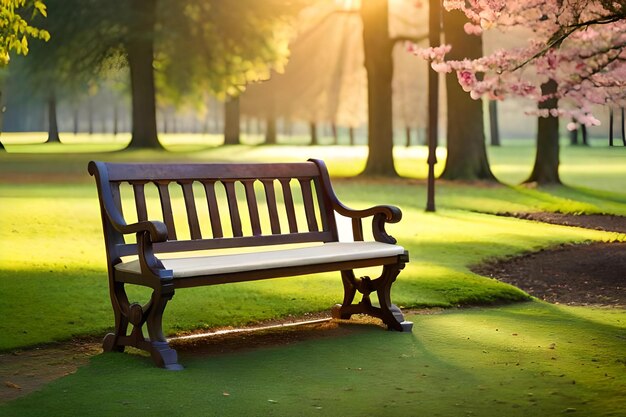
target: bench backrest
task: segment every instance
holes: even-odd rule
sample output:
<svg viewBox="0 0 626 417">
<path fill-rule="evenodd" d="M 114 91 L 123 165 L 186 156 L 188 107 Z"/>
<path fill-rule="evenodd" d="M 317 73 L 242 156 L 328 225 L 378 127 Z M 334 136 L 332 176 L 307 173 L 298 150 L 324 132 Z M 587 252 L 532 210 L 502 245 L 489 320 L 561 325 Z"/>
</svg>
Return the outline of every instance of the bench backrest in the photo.
<svg viewBox="0 0 626 417">
<path fill-rule="evenodd" d="M 168 241 L 153 245 L 156 253 L 283 244 L 338 241 L 333 208 L 334 195 L 325 165 L 321 161 L 313 160 L 304 163 L 266 163 L 236 164 L 232 163 L 198 164 L 162 164 L 89 162 L 89 173 L 96 176 L 106 244 L 109 261 L 115 263 L 118 257 L 137 254 L 137 244 L 123 240 L 123 235 L 114 229 L 106 210 L 118 211 L 113 217 L 124 218 L 122 199 L 129 198 L 122 194 L 121 188 L 132 189 L 131 196 L 134 201 L 132 220 L 161 220 L 168 228 Z M 149 187 L 156 188 L 159 202 L 159 216 L 155 218 L 153 209 L 149 219 L 146 195 Z M 180 221 L 175 223 L 175 216 L 181 216 L 174 208 L 185 211 L 186 220 L 185 231 L 180 230 Z M 184 204 L 173 204 L 172 194 L 180 194 Z"/>
</svg>

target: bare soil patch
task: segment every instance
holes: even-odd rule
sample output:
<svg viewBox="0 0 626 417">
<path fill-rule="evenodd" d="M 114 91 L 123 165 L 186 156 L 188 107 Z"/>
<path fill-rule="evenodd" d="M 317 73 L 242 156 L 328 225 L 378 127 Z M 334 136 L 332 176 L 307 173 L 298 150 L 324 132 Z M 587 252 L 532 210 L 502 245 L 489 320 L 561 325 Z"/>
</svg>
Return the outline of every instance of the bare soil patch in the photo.
<svg viewBox="0 0 626 417">
<path fill-rule="evenodd" d="M 510 259 L 487 263 L 474 268 L 474 272 L 509 283 L 540 299 L 558 304 L 608 306 L 626 308 L 626 243 L 590 243 L 592 244 L 562 246 L 558 248 L 531 253 Z"/>
<path fill-rule="evenodd" d="M 486 263 L 473 268 L 474 272 L 509 283 L 536 297 L 549 302 L 573 305 L 593 305 L 626 308 L 626 243 L 598 243 L 576 245 L 564 245 L 559 247 L 523 255 L 518 257 Z M 626 233 L 626 217 L 610 215 L 573 215 L 558 213 L 506 213 L 502 215 L 556 224 L 622 233 Z"/>
</svg>

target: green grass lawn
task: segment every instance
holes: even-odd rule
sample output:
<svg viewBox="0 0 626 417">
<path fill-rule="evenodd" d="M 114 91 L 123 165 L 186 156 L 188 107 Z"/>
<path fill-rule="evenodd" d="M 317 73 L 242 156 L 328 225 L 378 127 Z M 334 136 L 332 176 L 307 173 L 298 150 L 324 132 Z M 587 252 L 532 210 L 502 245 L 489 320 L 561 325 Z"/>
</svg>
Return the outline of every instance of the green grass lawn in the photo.
<svg viewBox="0 0 626 417">
<path fill-rule="evenodd" d="M 399 205 L 404 213 L 402 222 L 387 229 L 411 254 L 411 261 L 394 286 L 392 300 L 403 307 L 445 307 L 500 304 L 529 299 L 517 288 L 472 273 L 468 267 L 490 258 L 503 257 L 567 242 L 626 240 L 625 235 L 545 224 L 491 215 L 508 211 L 557 211 L 577 213 L 610 213 L 626 215 L 626 152 L 619 148 L 563 148 L 562 175 L 567 186 L 535 189 L 514 185 L 530 172 L 532 145 L 489 149 L 494 172 L 506 185 L 488 187 L 440 182 L 437 188 L 438 213 L 424 213 L 425 193 L 423 181 L 351 179 L 364 166 L 365 147 L 252 146 L 179 148 L 172 152 L 102 152 L 123 147 L 122 139 L 116 143 L 45 145 L 20 144 L 3 138 L 9 152 L 0 156 L 0 267 L 0 351 L 82 336 L 102 336 L 112 325 L 95 184 L 86 172 L 86 161 L 263 161 L 325 159 L 329 166 L 339 198 L 354 209 L 384 203 Z M 109 415 L 129 411 L 139 415 L 149 414 L 151 406 L 178 415 L 241 415 L 257 409 L 259 415 L 409 415 L 406 410 L 425 410 L 425 415 L 530 415 L 553 415 L 573 409 L 580 415 L 625 415 L 625 354 L 625 311 L 559 307 L 533 302 L 500 307 L 452 310 L 439 314 L 412 317 L 416 324 L 412 337 L 357 325 L 349 335 L 279 347 L 201 358 L 182 358 L 188 370 L 174 374 L 151 368 L 149 361 L 123 355 L 99 355 L 78 372 L 0 410 L 2 415 Z M 244 324 L 327 309 L 342 298 L 339 274 L 322 275 L 178 291 L 164 315 L 166 333 Z M 407 177 L 422 178 L 425 173 L 425 148 L 396 148 L 398 171 Z M 294 379 L 280 377 L 287 371 Z M 146 296 L 140 289 L 133 296 Z"/>
</svg>

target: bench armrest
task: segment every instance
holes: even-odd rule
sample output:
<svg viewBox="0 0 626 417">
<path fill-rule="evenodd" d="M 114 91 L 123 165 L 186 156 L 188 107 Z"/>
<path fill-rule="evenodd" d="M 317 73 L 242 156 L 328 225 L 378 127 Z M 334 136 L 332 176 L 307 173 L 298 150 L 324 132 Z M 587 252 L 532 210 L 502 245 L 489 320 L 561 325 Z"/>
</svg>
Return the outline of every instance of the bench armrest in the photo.
<svg viewBox="0 0 626 417">
<path fill-rule="evenodd" d="M 372 233 L 375 240 L 380 242 L 394 244 L 398 241 L 386 232 L 385 227 L 385 223 L 396 223 L 400 221 L 402 217 L 402 212 L 398 207 L 387 205 L 379 205 L 367 209 L 359 210 L 350 209 L 338 201 L 333 206 L 334 210 L 341 215 L 352 219 L 353 236 L 355 240 L 363 240 L 362 218 L 373 217 L 372 222 Z"/>
<path fill-rule="evenodd" d="M 148 232 L 152 242 L 163 242 L 167 240 L 167 227 L 163 222 L 157 221 L 140 221 L 136 223 L 127 224 L 122 214 L 116 205 L 111 191 L 106 164 L 98 161 L 91 161 L 88 166 L 89 173 L 96 178 L 103 211 L 106 215 L 107 219 L 115 230 L 123 234 L 138 233 Z"/>
<path fill-rule="evenodd" d="M 167 241 L 168 237 L 167 225 L 160 221 L 151 221 L 145 220 L 130 224 L 127 224 L 116 204 L 109 183 L 109 178 L 107 168 L 105 163 L 97 161 L 91 161 L 88 166 L 89 173 L 96 178 L 103 215 L 114 230 L 122 234 L 128 234 L 135 233 L 137 236 L 138 255 L 141 266 L 142 273 L 148 273 L 161 279 L 172 278 L 172 271 L 165 270 L 162 264 L 154 254 L 152 244 L 154 243 Z"/>
<path fill-rule="evenodd" d="M 328 172 L 324 162 L 316 159 L 308 159 L 312 162 L 315 163 L 320 171 L 323 185 L 332 207 L 335 212 L 341 215 L 352 219 L 353 236 L 356 241 L 363 241 L 362 219 L 369 217 L 373 217 L 372 222 L 372 231 L 374 239 L 380 242 L 394 244 L 398 241 L 385 232 L 385 223 L 396 223 L 400 221 L 402 217 L 402 212 L 398 207 L 390 205 L 379 205 L 365 209 L 359 210 L 351 209 L 340 202 L 333 190 Z"/>
</svg>

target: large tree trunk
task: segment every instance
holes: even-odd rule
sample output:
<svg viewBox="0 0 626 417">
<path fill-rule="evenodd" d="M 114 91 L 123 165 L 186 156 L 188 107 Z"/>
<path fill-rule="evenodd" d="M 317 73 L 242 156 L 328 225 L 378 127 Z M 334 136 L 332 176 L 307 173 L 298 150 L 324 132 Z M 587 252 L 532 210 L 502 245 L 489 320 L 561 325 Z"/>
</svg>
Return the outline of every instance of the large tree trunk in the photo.
<svg viewBox="0 0 626 417">
<path fill-rule="evenodd" d="M 463 90 L 458 81 L 456 72 L 446 74 L 447 120 L 447 147 L 448 153 L 445 168 L 440 178 L 451 180 L 495 180 L 488 163 L 485 141 L 482 100 L 473 100 L 468 93 Z M 468 20 L 464 14 L 456 9 L 443 14 L 445 42 L 454 46 L 446 58 L 453 60 L 472 59 L 482 56 L 482 38 L 477 36 L 465 34 L 464 25 Z"/>
<path fill-rule="evenodd" d="M 388 0 L 368 0 L 362 2 L 361 13 L 363 24 L 363 33 L 365 64 L 368 86 L 368 157 L 363 175 L 376 176 L 397 176 L 393 161 L 392 93 L 392 86 L 393 68 L 392 53 L 393 43 L 389 37 L 388 16 Z"/>
<path fill-rule="evenodd" d="M 132 104 L 132 134 L 129 148 L 151 148 L 156 149 L 163 148 L 158 140 L 157 131 L 155 93 L 153 62 L 153 37 L 156 15 L 156 0 L 131 0 L 133 17 L 131 21 L 129 39 L 126 46 L 130 71 Z"/>
<path fill-rule="evenodd" d="M 48 110 L 48 137 L 45 143 L 60 143 L 60 138 L 59 136 L 57 111 L 56 102 L 56 97 L 54 93 L 51 93 L 48 98 L 47 104 Z"/>
<path fill-rule="evenodd" d="M 548 117 L 539 117 L 538 121 L 536 157 L 532 173 L 525 183 L 536 183 L 542 185 L 561 184 L 558 171 L 559 165 L 559 118 L 551 115 Z M 557 84 L 555 80 L 550 80 L 541 86 L 542 95 L 554 94 L 557 90 Z M 555 98 L 550 98 L 538 104 L 539 109 L 550 109 L 557 108 L 559 101 Z"/>
<path fill-rule="evenodd" d="M 239 97 L 229 97 L 224 104 L 224 145 L 235 145 L 240 144 L 240 112 Z"/>
</svg>

